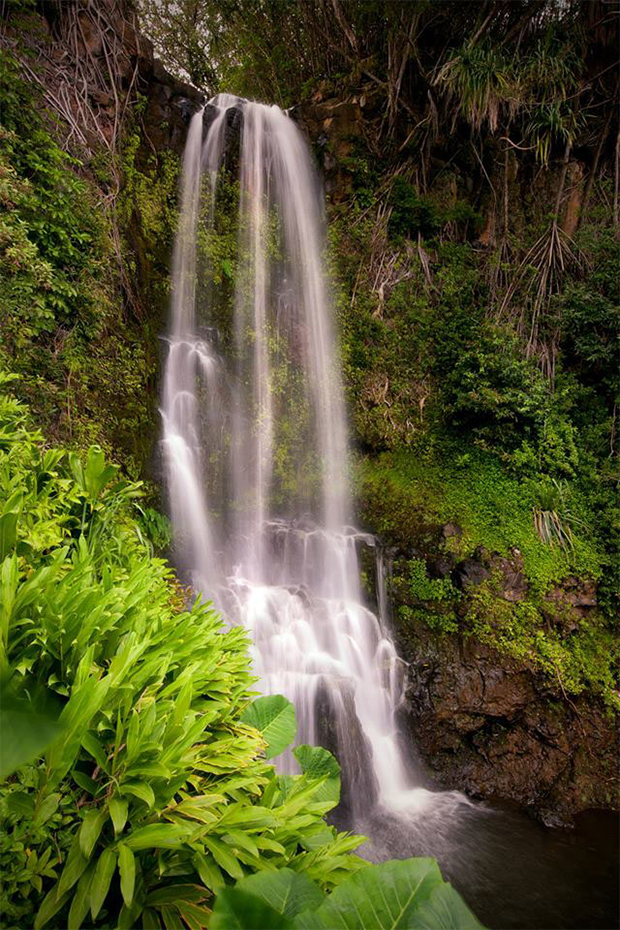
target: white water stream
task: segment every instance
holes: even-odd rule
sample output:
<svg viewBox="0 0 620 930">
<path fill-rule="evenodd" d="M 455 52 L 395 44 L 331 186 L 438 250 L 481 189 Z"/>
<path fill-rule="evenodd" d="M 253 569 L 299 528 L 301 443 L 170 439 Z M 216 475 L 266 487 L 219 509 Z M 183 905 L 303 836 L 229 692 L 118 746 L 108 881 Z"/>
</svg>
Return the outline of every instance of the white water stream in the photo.
<svg viewBox="0 0 620 930">
<path fill-rule="evenodd" d="M 375 541 L 352 529 L 348 471 L 347 430 L 331 304 L 324 279 L 322 197 L 306 143 L 293 121 L 281 109 L 220 95 L 192 118 L 184 157 L 181 214 L 174 255 L 172 312 L 163 393 L 163 444 L 177 561 L 206 599 L 213 599 L 230 622 L 244 625 L 252 635 L 254 668 L 264 693 L 283 693 L 295 704 L 299 743 L 322 743 L 335 752 L 342 766 L 344 788 L 354 815 L 368 809 L 375 800 L 396 808 L 419 806 L 431 793 L 410 787 L 398 742 L 395 712 L 402 695 L 401 665 L 388 632 L 382 560 L 377 559 L 379 617 L 362 603 L 358 549 Z M 218 179 L 229 150 L 239 183 L 238 258 L 227 335 L 217 330 L 210 256 L 198 244 L 213 231 Z M 299 480 L 292 491 L 282 476 L 282 460 Z M 279 762 L 285 771 L 295 764 L 288 753 Z"/>
</svg>

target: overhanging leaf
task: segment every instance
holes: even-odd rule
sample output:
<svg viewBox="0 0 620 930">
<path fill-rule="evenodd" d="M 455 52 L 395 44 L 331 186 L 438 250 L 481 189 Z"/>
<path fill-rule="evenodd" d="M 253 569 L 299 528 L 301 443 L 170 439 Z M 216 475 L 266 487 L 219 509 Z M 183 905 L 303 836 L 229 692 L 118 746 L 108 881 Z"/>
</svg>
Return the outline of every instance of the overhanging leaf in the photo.
<svg viewBox="0 0 620 930">
<path fill-rule="evenodd" d="M 329 801 L 337 804 L 340 799 L 341 780 L 340 778 L 341 768 L 335 757 L 327 750 L 321 747 L 315 747 L 307 745 L 301 745 L 296 748 L 293 753 L 304 774 L 311 778 L 326 778 L 325 782 L 317 792 L 315 798 L 320 801 Z"/>
<path fill-rule="evenodd" d="M 0 711 L 0 780 L 3 780 L 21 766 L 42 755 L 46 749 L 61 732 L 61 726 L 51 717 L 34 712 L 20 702 L 13 703 L 3 697 L 3 705 Z"/>
<path fill-rule="evenodd" d="M 115 850 L 108 847 L 102 853 L 97 863 L 90 888 L 90 898 L 91 914 L 94 921 L 96 919 L 108 893 L 113 875 L 116 868 L 117 859 Z"/>
<path fill-rule="evenodd" d="M 428 900 L 433 890 L 443 882 L 436 860 L 428 858 L 401 860 L 392 860 L 379 865 L 364 868 L 343 882 L 316 911 L 304 911 L 295 920 L 295 926 L 303 930 L 331 930 L 336 927 L 346 930 L 379 930 L 413 930 L 419 926 L 415 919 L 421 904 Z"/>
<path fill-rule="evenodd" d="M 118 851 L 121 892 L 125 904 L 128 908 L 132 906 L 135 883 L 136 867 L 134 854 L 130 848 L 124 844 L 119 844 Z"/>
<path fill-rule="evenodd" d="M 249 876 L 237 884 L 236 888 L 260 898 L 278 913 L 288 918 L 292 918 L 302 911 L 310 908 L 315 910 L 324 902 L 324 895 L 318 886 L 305 875 L 286 868 L 275 871 L 265 871 Z"/>
<path fill-rule="evenodd" d="M 265 758 L 270 759 L 278 755 L 293 741 L 296 731 L 295 711 L 293 705 L 282 695 L 267 695 L 257 699 L 248 706 L 241 717 L 242 721 L 258 729 L 263 734 L 266 744 Z"/>
<path fill-rule="evenodd" d="M 293 930 L 293 924 L 288 918 L 280 914 L 260 897 L 236 888 L 227 887 L 221 890 L 216 899 L 216 903 L 210 923 L 210 930 Z"/>
<path fill-rule="evenodd" d="M 444 883 L 433 889 L 428 900 L 423 903 L 416 915 L 416 927 L 420 930 L 481 930 L 482 925 L 468 907 L 460 896 L 451 885 Z"/>
</svg>

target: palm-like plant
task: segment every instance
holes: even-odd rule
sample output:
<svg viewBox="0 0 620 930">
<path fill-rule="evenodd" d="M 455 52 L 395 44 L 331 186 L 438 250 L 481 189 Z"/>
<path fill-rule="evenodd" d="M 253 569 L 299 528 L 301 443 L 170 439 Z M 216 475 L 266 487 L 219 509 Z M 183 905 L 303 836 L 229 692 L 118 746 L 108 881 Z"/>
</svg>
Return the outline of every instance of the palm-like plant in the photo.
<svg viewBox="0 0 620 930">
<path fill-rule="evenodd" d="M 568 488 L 565 482 L 554 479 L 540 488 L 538 506 L 533 508 L 533 519 L 535 528 L 542 541 L 550 545 L 557 545 L 566 550 L 574 550 L 574 538 L 571 526 L 579 526 L 584 529 L 589 529 L 584 521 L 580 518 L 570 509 Z"/>
<path fill-rule="evenodd" d="M 506 104 L 510 105 L 516 99 L 514 73 L 501 48 L 484 43 L 477 45 L 465 45 L 458 51 L 443 65 L 434 79 L 434 83 L 444 89 L 451 100 L 456 101 L 455 117 L 461 112 L 476 131 L 480 130 L 486 122 L 492 133 L 498 128 L 501 107 Z"/>
</svg>

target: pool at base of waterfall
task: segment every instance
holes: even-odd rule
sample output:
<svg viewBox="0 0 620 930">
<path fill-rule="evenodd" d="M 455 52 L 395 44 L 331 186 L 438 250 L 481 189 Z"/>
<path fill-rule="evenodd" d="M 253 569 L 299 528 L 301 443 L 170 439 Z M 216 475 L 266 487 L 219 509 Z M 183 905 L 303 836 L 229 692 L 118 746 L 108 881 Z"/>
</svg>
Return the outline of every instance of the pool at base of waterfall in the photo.
<svg viewBox="0 0 620 930">
<path fill-rule="evenodd" d="M 588 811 L 576 816 L 574 828 L 547 828 L 518 807 L 506 804 L 472 803 L 454 792 L 434 794 L 405 810 L 394 811 L 379 807 L 364 820 L 356 822 L 355 829 L 370 838 L 359 851 L 362 856 L 374 862 L 414 856 L 432 856 L 437 859 L 445 879 L 453 884 L 486 927 L 498 930 L 609 930 L 618 926 L 620 889 L 618 851 L 620 815 L 607 811 Z"/>
</svg>

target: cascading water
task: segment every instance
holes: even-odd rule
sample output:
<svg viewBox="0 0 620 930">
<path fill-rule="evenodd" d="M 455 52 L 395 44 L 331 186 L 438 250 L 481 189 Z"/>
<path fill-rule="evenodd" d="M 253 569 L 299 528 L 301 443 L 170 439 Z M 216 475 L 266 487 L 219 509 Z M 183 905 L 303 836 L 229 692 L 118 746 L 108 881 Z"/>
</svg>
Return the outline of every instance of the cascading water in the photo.
<svg viewBox="0 0 620 930">
<path fill-rule="evenodd" d="M 323 272 L 323 239 L 320 190 L 304 139 L 293 121 L 280 109 L 220 95 L 192 119 L 184 158 L 181 215 L 174 256 L 172 314 L 163 396 L 163 436 L 169 496 L 179 562 L 206 597 L 214 600 L 230 622 L 243 624 L 252 635 L 254 668 L 264 692 L 285 694 L 296 706 L 299 742 L 323 743 L 338 755 L 350 805 L 367 807 L 377 797 L 396 806 L 410 793 L 393 717 L 402 691 L 401 667 L 384 622 L 362 603 L 358 547 L 375 541 L 351 529 L 345 411 L 330 304 Z M 234 122 L 240 123 L 238 248 L 235 292 L 228 320 L 215 327 L 212 256 L 199 243 L 213 231 L 219 171 Z M 295 764 L 289 753 L 279 763 L 285 770 Z M 282 478 L 283 461 L 288 464 L 289 479 Z"/>
<path fill-rule="evenodd" d="M 387 631 L 386 570 L 380 549 L 375 549 L 378 617 L 363 604 L 359 581 L 358 550 L 376 541 L 351 529 L 344 402 L 336 360 L 331 308 L 322 271 L 322 227 L 318 186 L 301 133 L 282 111 L 221 94 L 191 121 L 184 160 L 180 222 L 174 251 L 172 312 L 163 390 L 163 450 L 178 564 L 197 591 L 214 600 L 230 623 L 242 624 L 252 633 L 254 666 L 265 692 L 284 693 L 295 703 L 299 742 L 322 743 L 335 752 L 343 768 L 343 787 L 356 828 L 372 838 L 363 853 L 375 860 L 410 855 L 436 855 L 445 874 L 493 926 L 609 926 L 579 919 L 584 900 L 592 911 L 592 892 L 601 882 L 598 861 L 586 843 L 581 859 L 562 850 L 555 867 L 548 836 L 529 819 L 471 803 L 459 793 L 410 788 L 398 745 L 394 714 L 403 690 L 399 662 Z M 235 190 L 239 177 L 239 210 L 229 211 L 238 225 L 236 265 L 227 269 L 237 285 L 222 297 L 220 246 L 227 230 L 217 230 L 223 210 L 217 197 Z M 288 753 L 277 762 L 284 771 L 295 763 Z M 602 893 L 602 914 L 613 908 Z"/>
</svg>

